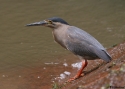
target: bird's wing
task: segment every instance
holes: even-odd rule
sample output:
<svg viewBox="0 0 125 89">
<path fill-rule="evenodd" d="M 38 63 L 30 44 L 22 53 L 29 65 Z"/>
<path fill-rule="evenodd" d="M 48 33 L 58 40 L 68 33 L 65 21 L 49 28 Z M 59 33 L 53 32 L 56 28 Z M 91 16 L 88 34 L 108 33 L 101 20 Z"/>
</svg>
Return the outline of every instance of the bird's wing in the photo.
<svg viewBox="0 0 125 89">
<path fill-rule="evenodd" d="M 67 31 L 67 33 L 68 39 L 66 43 L 67 49 L 68 49 L 77 55 L 83 56 L 84 55 L 90 56 L 94 57 L 97 56 L 102 59 L 106 61 L 110 61 L 110 59 L 111 59 L 109 55 L 106 51 L 105 49 L 96 39 L 86 32 L 85 31 L 73 26 L 70 26 Z"/>
</svg>

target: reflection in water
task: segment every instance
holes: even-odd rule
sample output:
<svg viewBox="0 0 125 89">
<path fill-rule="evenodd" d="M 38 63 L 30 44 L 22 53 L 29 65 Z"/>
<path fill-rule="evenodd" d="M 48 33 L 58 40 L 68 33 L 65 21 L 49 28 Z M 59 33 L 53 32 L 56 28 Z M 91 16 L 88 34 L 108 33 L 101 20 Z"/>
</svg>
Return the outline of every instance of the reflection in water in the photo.
<svg viewBox="0 0 125 89">
<path fill-rule="evenodd" d="M 125 37 L 125 20 L 122 19 L 125 18 L 125 0 L 115 0 L 111 1 L 107 0 L 99 0 L 101 1 L 96 0 L 92 1 L 82 0 L 78 1 L 74 0 L 60 1 L 48 1 L 44 0 L 40 1 L 29 0 L 25 1 L 9 0 L 1 0 L 0 17 L 0 77 L 0 89 L 47 89 L 51 87 L 52 82 L 50 81 L 59 76 L 60 74 L 64 74 L 68 77 L 65 73 L 65 71 L 69 72 L 71 76 L 79 69 L 73 70 L 71 64 L 76 63 L 79 59 L 53 42 L 53 40 L 50 29 L 44 27 L 40 27 L 26 28 L 24 25 L 31 22 L 42 20 L 49 17 L 58 16 L 64 19 L 69 23 L 78 27 L 85 30 L 99 40 L 104 46 L 108 48 L 115 44 L 120 43 Z M 86 70 L 90 69 L 88 66 Z"/>
</svg>

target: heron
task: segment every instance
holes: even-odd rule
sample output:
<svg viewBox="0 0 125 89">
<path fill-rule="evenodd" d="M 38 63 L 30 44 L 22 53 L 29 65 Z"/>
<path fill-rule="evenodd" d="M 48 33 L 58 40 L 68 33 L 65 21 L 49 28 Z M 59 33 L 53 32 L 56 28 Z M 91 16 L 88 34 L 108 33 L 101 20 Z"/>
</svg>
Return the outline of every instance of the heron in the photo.
<svg viewBox="0 0 125 89">
<path fill-rule="evenodd" d="M 83 71 L 83 70 L 87 65 L 88 64 L 87 60 L 90 60 L 101 59 L 107 62 L 110 62 L 112 58 L 111 57 L 110 55 L 104 47 L 91 35 L 85 31 L 75 26 L 73 26 L 66 22 L 66 21 L 59 17 L 51 17 L 53 18 L 49 18 L 41 21 L 28 24 L 25 26 L 43 26 L 48 27 L 52 29 L 52 33 L 55 41 L 61 45 L 61 46 L 70 51 L 74 54 L 78 56 L 81 59 L 82 65 L 80 69 L 76 74 L 76 75 L 68 80 L 68 82 L 70 82 L 80 77 L 81 77 L 81 75 Z"/>
</svg>

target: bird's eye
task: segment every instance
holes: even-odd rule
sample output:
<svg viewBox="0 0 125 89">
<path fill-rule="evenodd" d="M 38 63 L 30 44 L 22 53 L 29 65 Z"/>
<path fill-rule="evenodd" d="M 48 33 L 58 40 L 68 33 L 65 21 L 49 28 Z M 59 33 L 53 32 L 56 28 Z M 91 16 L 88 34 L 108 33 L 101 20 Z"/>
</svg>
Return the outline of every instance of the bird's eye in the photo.
<svg viewBox="0 0 125 89">
<path fill-rule="evenodd" d="M 47 23 L 52 24 L 52 21 L 50 20 L 47 21 L 49 22 Z"/>
</svg>

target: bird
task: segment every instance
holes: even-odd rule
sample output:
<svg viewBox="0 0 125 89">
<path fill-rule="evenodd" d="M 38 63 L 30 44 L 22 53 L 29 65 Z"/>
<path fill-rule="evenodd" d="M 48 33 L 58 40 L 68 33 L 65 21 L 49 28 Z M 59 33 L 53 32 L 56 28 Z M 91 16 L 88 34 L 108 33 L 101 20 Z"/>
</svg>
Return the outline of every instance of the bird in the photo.
<svg viewBox="0 0 125 89">
<path fill-rule="evenodd" d="M 81 59 L 82 65 L 80 69 L 76 74 L 75 76 L 69 79 L 68 78 L 68 82 L 70 82 L 79 78 L 80 78 L 84 69 L 87 65 L 88 64 L 87 60 L 90 60 L 101 59 L 107 62 L 107 63 L 111 61 L 112 59 L 110 55 L 107 51 L 101 44 L 102 43 L 98 43 L 100 42 L 98 41 L 91 35 L 85 31 L 75 26 L 73 26 L 66 22 L 66 21 L 59 17 L 51 17 L 53 18 L 49 18 L 41 21 L 28 24 L 25 26 L 43 26 L 51 28 L 52 30 L 53 37 L 56 42 L 66 49 L 70 51 L 74 54 L 78 56 Z"/>
</svg>

